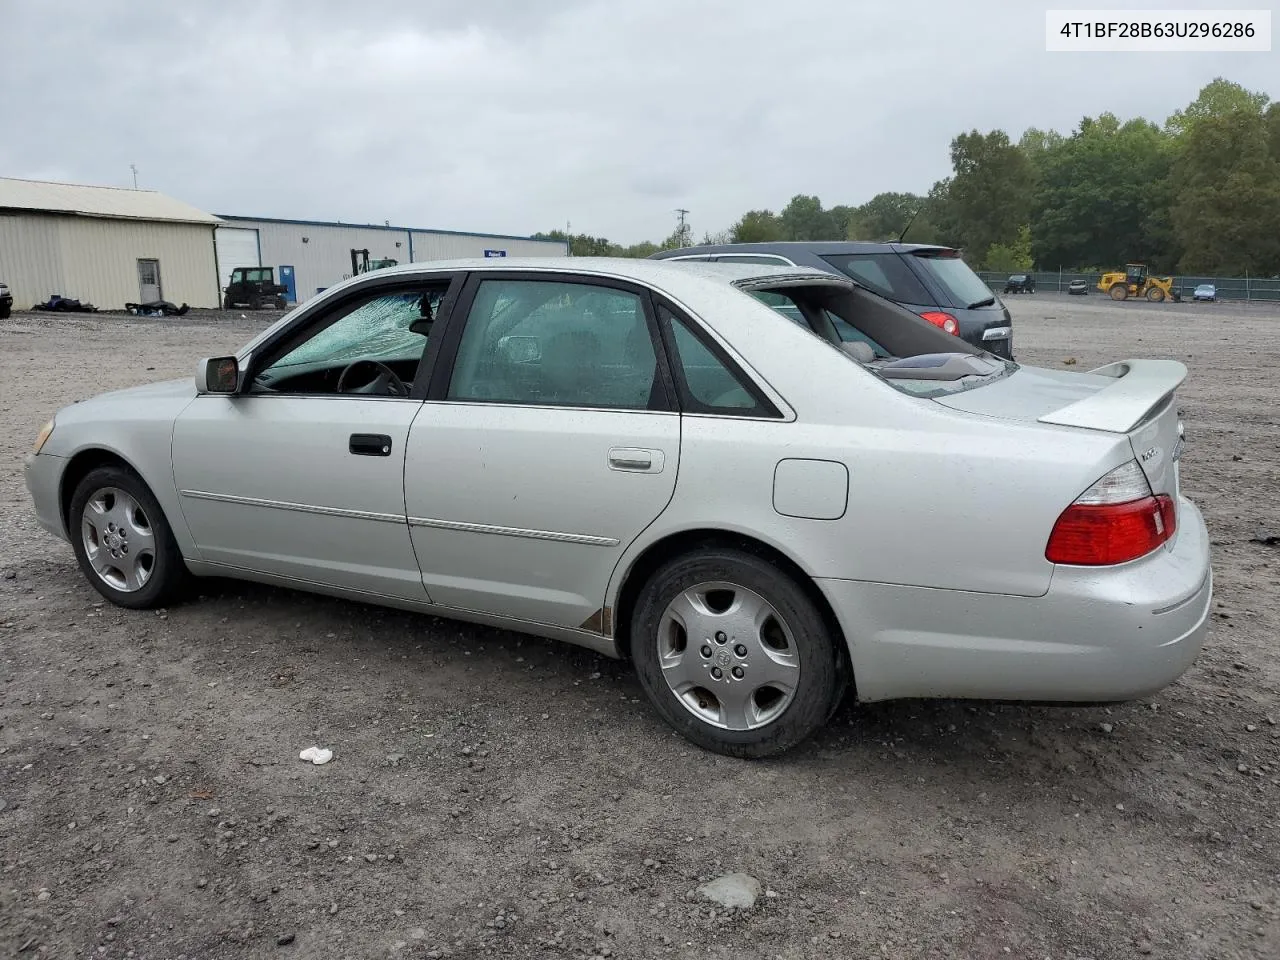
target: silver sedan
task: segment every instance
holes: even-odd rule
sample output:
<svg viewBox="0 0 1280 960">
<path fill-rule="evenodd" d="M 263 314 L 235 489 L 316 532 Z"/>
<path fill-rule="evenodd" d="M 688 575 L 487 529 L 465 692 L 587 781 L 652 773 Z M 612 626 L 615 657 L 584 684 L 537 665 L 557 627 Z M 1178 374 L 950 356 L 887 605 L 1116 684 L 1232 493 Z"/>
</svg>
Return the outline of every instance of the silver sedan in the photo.
<svg viewBox="0 0 1280 960">
<path fill-rule="evenodd" d="M 110 393 L 61 410 L 42 431 L 25 472 L 41 525 L 70 542 L 87 580 L 111 602 L 138 609 L 173 602 L 193 574 L 238 577 L 511 628 L 630 658 L 658 714 L 692 742 L 734 756 L 760 756 L 790 748 L 823 724 L 851 686 L 862 701 L 919 696 L 1108 702 L 1151 693 L 1178 678 L 1201 650 L 1212 595 L 1208 540 L 1200 512 L 1178 490 L 1182 429 L 1174 393 L 1187 371 L 1177 362 L 1130 359 L 1085 374 L 1030 368 L 983 353 L 844 279 L 802 268 L 583 259 L 421 263 L 359 276 L 308 302 L 234 354 L 200 362 L 192 378 Z"/>
</svg>

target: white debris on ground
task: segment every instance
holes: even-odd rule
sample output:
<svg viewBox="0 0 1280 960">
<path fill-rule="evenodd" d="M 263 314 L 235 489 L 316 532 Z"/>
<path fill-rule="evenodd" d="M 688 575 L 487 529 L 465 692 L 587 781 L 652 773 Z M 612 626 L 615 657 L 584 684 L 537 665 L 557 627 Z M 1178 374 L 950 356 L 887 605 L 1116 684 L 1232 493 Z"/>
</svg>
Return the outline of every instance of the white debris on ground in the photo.
<svg viewBox="0 0 1280 960">
<path fill-rule="evenodd" d="M 303 750 L 299 755 L 299 760 L 308 761 L 316 765 L 320 765 L 328 763 L 333 758 L 333 753 L 330 749 L 313 746 Z"/>
<path fill-rule="evenodd" d="M 760 882 L 753 877 L 743 873 L 733 873 L 718 878 L 698 888 L 698 893 L 705 898 L 727 908 L 748 909 L 754 905 L 762 890 Z"/>
</svg>

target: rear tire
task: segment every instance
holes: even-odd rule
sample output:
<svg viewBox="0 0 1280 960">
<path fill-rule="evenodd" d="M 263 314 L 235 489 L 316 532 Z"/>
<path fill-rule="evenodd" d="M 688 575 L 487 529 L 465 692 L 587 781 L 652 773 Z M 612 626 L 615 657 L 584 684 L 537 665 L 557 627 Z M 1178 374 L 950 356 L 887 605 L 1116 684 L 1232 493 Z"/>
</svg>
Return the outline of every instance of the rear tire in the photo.
<svg viewBox="0 0 1280 960">
<path fill-rule="evenodd" d="M 1120 283 L 1115 283 L 1109 289 L 1109 294 L 1112 299 L 1116 301 L 1124 301 L 1129 297 L 1127 285 Z"/>
<path fill-rule="evenodd" d="M 0 307 L 0 320 L 6 319 L 10 318 L 11 314 L 11 306 Z"/>
<path fill-rule="evenodd" d="M 77 486 L 71 500 L 68 526 L 74 552 L 84 575 L 99 593 L 116 605 L 141 610 L 165 605 L 178 597 L 189 575 L 162 509 L 145 483 L 131 470 L 118 466 L 103 466 L 90 471 Z"/>
<path fill-rule="evenodd" d="M 707 750 L 739 758 L 756 758 L 780 753 L 800 743 L 825 724 L 840 702 L 846 685 L 836 637 L 827 619 L 803 587 L 765 558 L 734 548 L 705 547 L 674 560 L 656 572 L 642 590 L 631 620 L 631 649 L 639 679 L 656 711 L 682 736 Z"/>
</svg>

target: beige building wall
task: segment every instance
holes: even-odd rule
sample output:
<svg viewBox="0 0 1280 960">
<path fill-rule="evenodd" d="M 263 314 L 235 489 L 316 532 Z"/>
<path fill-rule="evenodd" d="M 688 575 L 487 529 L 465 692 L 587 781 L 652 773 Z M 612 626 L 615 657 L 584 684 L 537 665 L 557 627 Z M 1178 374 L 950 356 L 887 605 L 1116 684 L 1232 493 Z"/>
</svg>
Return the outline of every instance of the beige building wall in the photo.
<svg viewBox="0 0 1280 960">
<path fill-rule="evenodd" d="M 138 259 L 158 259 L 162 298 L 177 304 L 185 302 L 193 307 L 217 308 L 220 294 L 214 252 L 213 226 L 87 217 L 59 217 L 61 255 L 67 290 L 59 291 L 65 296 L 90 301 L 100 308 L 121 309 L 125 303 L 140 300 Z"/>
<path fill-rule="evenodd" d="M 39 216 L 23 213 L 0 213 L 0 280 L 9 287 L 14 299 L 14 310 L 28 310 L 34 303 L 46 301 L 51 294 L 58 293 L 69 296 L 61 289 L 64 279 L 58 217 Z"/>
</svg>

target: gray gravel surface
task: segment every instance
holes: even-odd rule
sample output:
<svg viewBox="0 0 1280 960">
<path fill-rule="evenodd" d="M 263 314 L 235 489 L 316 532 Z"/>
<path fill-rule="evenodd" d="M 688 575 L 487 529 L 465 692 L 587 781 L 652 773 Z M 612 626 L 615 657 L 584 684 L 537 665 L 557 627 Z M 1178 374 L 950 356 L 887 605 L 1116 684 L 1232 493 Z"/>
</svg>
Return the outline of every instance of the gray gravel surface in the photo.
<svg viewBox="0 0 1280 960">
<path fill-rule="evenodd" d="M 162 612 L 133 613 L 104 605 L 79 574 L 70 549 L 35 527 L 21 479 L 21 460 L 40 424 L 60 405 L 111 388 L 192 373 L 197 357 L 231 351 L 268 318 L 200 312 L 178 320 L 19 315 L 0 323 L 0 917 L 0 957 L 330 957 L 1093 958 L 1280 958 L 1280 761 L 1277 548 L 1254 541 L 1279 533 L 1280 311 L 1229 304 L 1155 306 L 1041 294 L 1010 298 L 1021 361 L 1082 370 L 1124 356 L 1176 357 L 1192 369 L 1181 395 L 1189 434 L 1183 483 L 1206 512 L 1213 537 L 1218 596 L 1208 648 L 1184 679 L 1150 700 L 1103 709 L 919 701 L 842 708 L 826 732 L 786 758 L 753 764 L 707 755 L 672 735 L 649 709 L 628 665 L 519 635 L 258 586 L 207 580 L 195 600 Z M 750 910 L 722 909 L 696 892 L 710 880 L 738 871 L 758 879 L 762 892 Z M 299 762 L 297 752 L 316 743 L 336 752 L 324 767 Z"/>
</svg>

